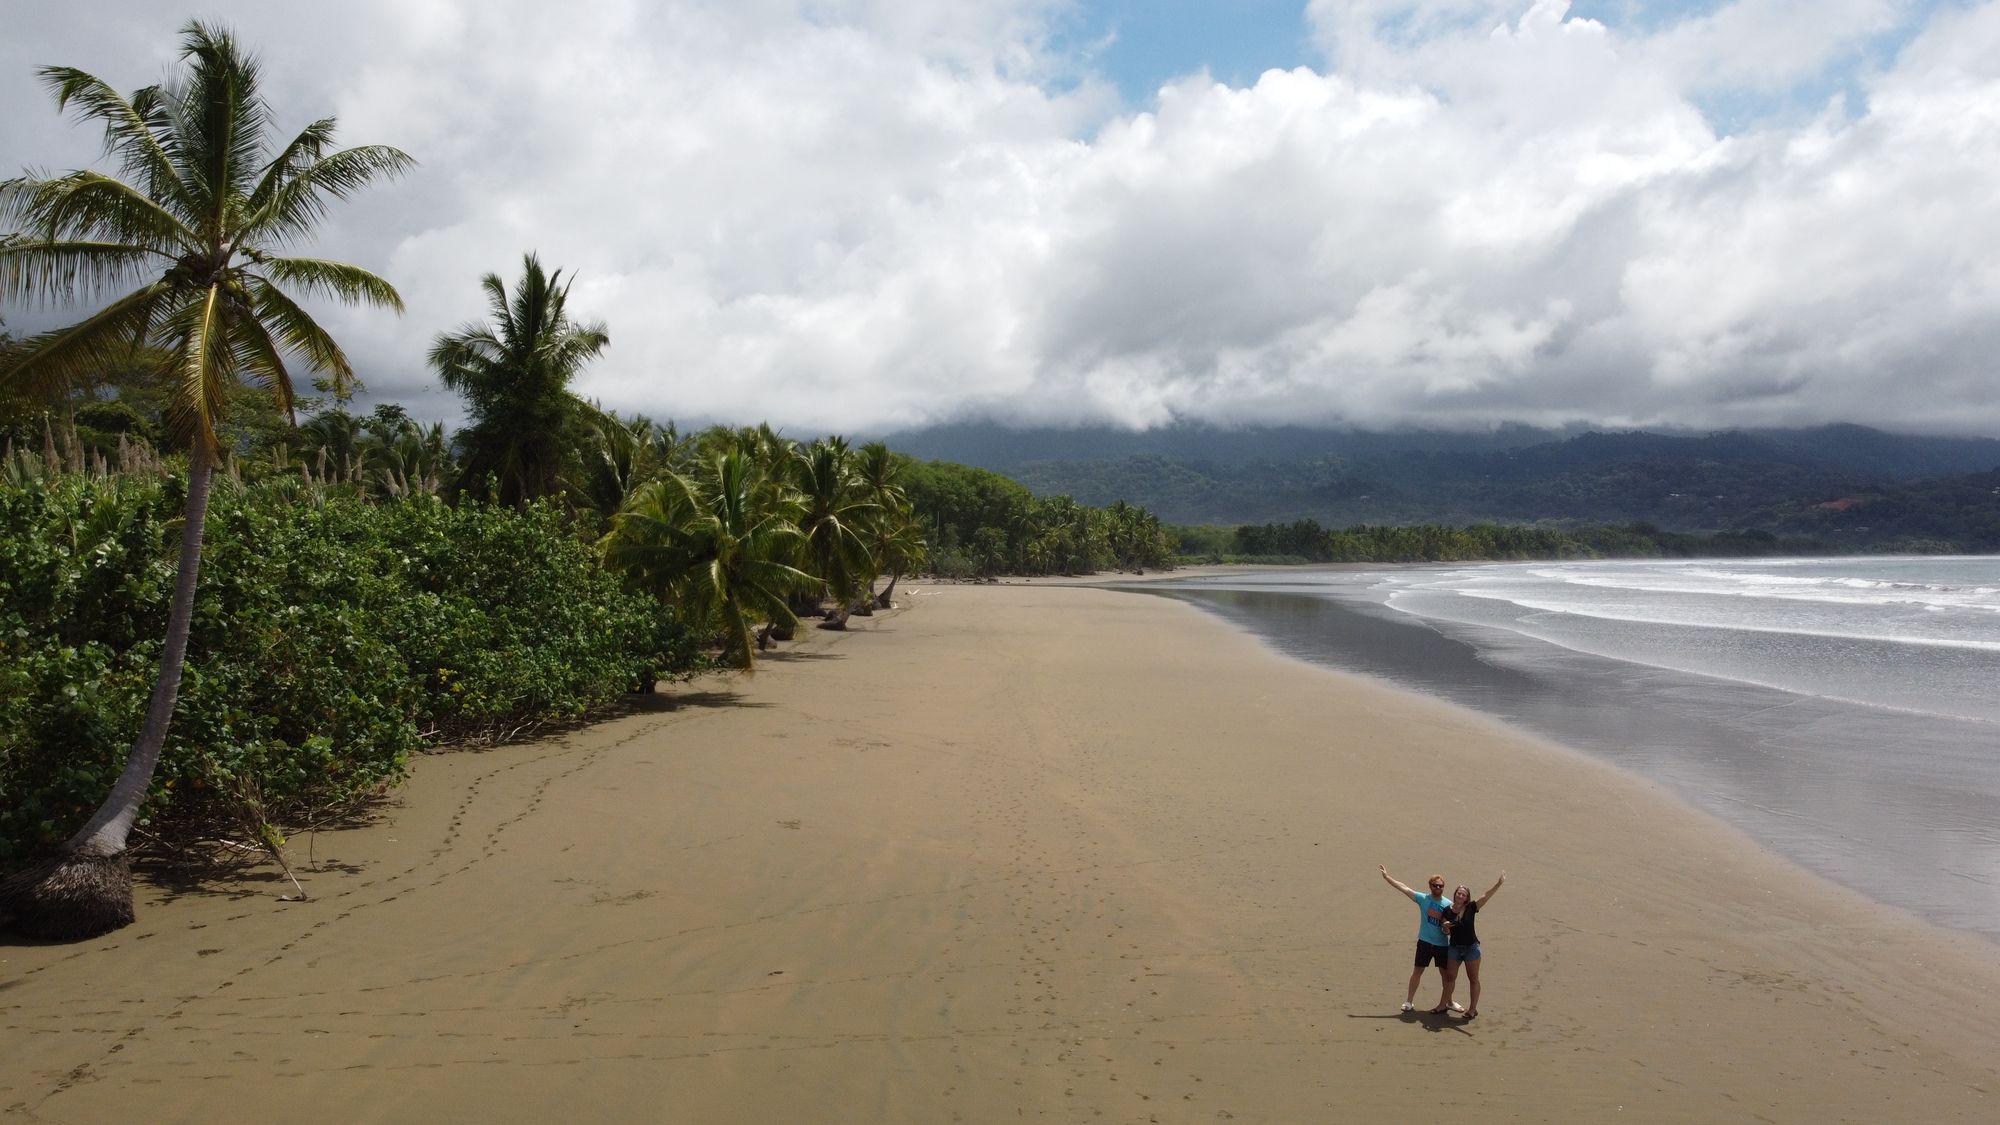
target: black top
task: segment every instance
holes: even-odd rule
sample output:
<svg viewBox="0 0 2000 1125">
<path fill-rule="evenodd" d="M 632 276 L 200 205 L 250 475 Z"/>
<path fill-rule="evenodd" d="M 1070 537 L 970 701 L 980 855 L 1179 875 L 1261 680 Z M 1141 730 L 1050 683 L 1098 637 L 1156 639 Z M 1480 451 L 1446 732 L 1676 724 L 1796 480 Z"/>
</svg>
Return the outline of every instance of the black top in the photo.
<svg viewBox="0 0 2000 1125">
<path fill-rule="evenodd" d="M 1475 926 L 1475 917 L 1478 910 L 1478 902 L 1468 899 L 1463 917 L 1455 914 L 1449 907 L 1443 913 L 1443 921 L 1451 924 L 1447 933 L 1450 946 L 1464 947 L 1478 944 Z"/>
</svg>

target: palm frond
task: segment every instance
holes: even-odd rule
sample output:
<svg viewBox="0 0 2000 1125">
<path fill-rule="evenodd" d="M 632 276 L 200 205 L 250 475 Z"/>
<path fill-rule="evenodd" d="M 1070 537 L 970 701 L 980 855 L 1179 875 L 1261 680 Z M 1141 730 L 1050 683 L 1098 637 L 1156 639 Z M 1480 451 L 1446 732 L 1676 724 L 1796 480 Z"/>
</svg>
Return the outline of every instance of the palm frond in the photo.
<svg viewBox="0 0 2000 1125">
<path fill-rule="evenodd" d="M 253 215 L 263 210 L 273 196 L 303 170 L 321 158 L 326 147 L 332 143 L 336 120 L 329 117 L 312 122 L 268 163 L 261 179 L 246 201 L 246 212 Z"/>
<path fill-rule="evenodd" d="M 589 324 L 573 327 L 552 340 L 547 353 L 551 366 L 568 369 L 578 367 L 586 360 L 593 358 L 610 345 L 607 328 L 601 321 Z"/>
<path fill-rule="evenodd" d="M 66 302 L 84 290 L 124 289 L 140 282 L 149 271 L 144 267 L 172 260 L 150 246 L 100 242 L 21 242 L 0 244 L 0 296 L 38 295 L 51 302 Z"/>
<path fill-rule="evenodd" d="M 26 338 L 5 355 L 0 371 L 0 382 L 39 396 L 59 393 L 129 359 L 159 317 L 161 307 L 173 291 L 166 282 L 156 282 L 130 293 L 79 323 Z"/>
<path fill-rule="evenodd" d="M 0 221 L 12 221 L 29 239 L 47 242 L 74 240 L 103 241 L 148 245 L 161 250 L 192 249 L 196 244 L 192 231 L 175 215 L 132 185 L 87 169 L 52 178 L 21 177 L 0 183 Z"/>
<path fill-rule="evenodd" d="M 480 287 L 488 300 L 489 310 L 500 331 L 493 334 L 503 343 L 510 341 L 520 334 L 513 319 L 513 313 L 503 280 L 496 273 L 488 273 L 481 278 Z M 468 326 L 468 332 L 474 326 Z"/>
<path fill-rule="evenodd" d="M 504 353 L 504 345 L 487 326 L 474 322 L 463 326 L 455 332 L 438 336 L 427 355 L 427 361 L 448 389 L 459 391 L 472 389 L 478 381 L 478 374 L 497 362 Z"/>
<path fill-rule="evenodd" d="M 161 110 L 161 93 L 158 87 L 143 88 L 128 101 L 100 79 L 75 68 L 50 66 L 41 68 L 37 73 L 54 96 L 60 111 L 74 107 L 80 119 L 100 122 L 105 130 L 105 154 L 118 156 L 123 173 L 143 179 L 148 193 L 157 198 L 172 200 L 186 207 L 191 202 L 186 186 L 158 135 L 167 120 Z"/>
<path fill-rule="evenodd" d="M 240 51 L 228 31 L 194 20 L 183 27 L 181 58 L 190 64 L 177 98 L 183 163 L 199 171 L 199 181 L 211 196 L 204 201 L 215 234 L 231 227 L 229 207 L 252 192 L 258 168 L 264 163 L 265 137 L 272 114 L 258 90 L 261 68 L 253 56 Z"/>
<path fill-rule="evenodd" d="M 297 425 L 295 388 L 277 342 L 270 334 L 264 321 L 278 322 L 279 318 L 253 315 L 238 318 L 235 323 L 236 366 L 242 374 L 273 393 L 293 426 Z"/>
<path fill-rule="evenodd" d="M 237 370 L 227 320 L 226 297 L 220 285 L 212 285 L 168 320 L 166 327 L 177 340 L 177 389 L 171 397 L 166 421 L 183 438 L 193 455 L 214 458 L 220 453 L 216 431 L 226 408 L 227 384 L 235 379 Z"/>
<path fill-rule="evenodd" d="M 290 257 L 265 258 L 261 265 L 272 281 L 297 288 L 308 294 L 323 296 L 350 305 L 369 304 L 404 312 L 404 306 L 399 294 L 389 282 L 375 274 L 358 266 L 328 260 Z"/>
<path fill-rule="evenodd" d="M 252 277 L 247 285 L 255 318 L 276 329 L 276 340 L 286 350 L 301 357 L 312 367 L 333 377 L 337 393 L 345 392 L 355 380 L 352 368 L 343 351 L 327 332 L 301 307 L 277 287 L 259 278 Z"/>
<path fill-rule="evenodd" d="M 509 312 L 509 321 L 515 332 L 513 339 L 525 359 L 547 352 L 567 325 L 564 294 L 560 288 L 561 270 L 545 276 L 536 255 L 525 255 L 523 277 L 516 290 Z"/>
<path fill-rule="evenodd" d="M 345 200 L 380 177 L 393 179 L 415 167 L 415 160 L 396 148 L 377 145 L 346 149 L 280 175 L 284 154 L 272 163 L 263 180 L 250 195 L 240 231 L 242 239 L 283 244 L 305 236 L 326 213 L 329 200 Z"/>
</svg>

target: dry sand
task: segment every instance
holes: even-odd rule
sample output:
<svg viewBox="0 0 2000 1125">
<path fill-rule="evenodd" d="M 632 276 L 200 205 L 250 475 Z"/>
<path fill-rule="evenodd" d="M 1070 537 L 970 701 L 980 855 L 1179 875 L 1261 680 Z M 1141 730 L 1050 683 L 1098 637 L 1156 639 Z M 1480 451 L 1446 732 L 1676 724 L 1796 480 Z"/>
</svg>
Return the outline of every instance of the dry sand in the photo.
<svg viewBox="0 0 2000 1125">
<path fill-rule="evenodd" d="M 537 744 L 425 760 L 382 824 L 311 840 L 310 903 L 281 904 L 275 875 L 178 895 L 148 889 L 135 927 L 79 946 L 0 946 L 0 1114 L 48 1122 L 212 1120 L 353 1121 L 1358 1121 L 1419 1118 L 1456 1105 L 1483 1121 L 1989 1121 L 2000 1119 L 2000 993 L 1991 944 L 1884 910 L 1801 873 L 1651 786 L 1442 704 L 1292 662 L 1179 603 L 1113 591 L 1019 585 L 919 587 L 900 611 L 813 638 L 756 673 L 675 688 L 665 708 Z M 1477 1022 L 1399 1016 L 1417 911 L 1379 880 L 1377 862 L 1410 883 L 1434 869 L 1481 889 L 1504 867 L 1510 879 L 1481 920 L 1487 989 Z"/>
</svg>

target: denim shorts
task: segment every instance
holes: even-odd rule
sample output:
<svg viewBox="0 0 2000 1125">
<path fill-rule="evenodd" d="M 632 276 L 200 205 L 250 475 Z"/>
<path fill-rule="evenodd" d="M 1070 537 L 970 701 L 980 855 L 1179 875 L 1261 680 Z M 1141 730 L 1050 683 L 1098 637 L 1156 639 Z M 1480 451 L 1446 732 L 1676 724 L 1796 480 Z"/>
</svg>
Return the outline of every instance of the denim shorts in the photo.
<svg viewBox="0 0 2000 1125">
<path fill-rule="evenodd" d="M 1449 947 L 1449 958 L 1452 963 L 1459 963 L 1469 961 L 1475 962 L 1481 960 L 1481 952 L 1479 944 L 1475 943 L 1468 946 L 1453 945 Z"/>
</svg>

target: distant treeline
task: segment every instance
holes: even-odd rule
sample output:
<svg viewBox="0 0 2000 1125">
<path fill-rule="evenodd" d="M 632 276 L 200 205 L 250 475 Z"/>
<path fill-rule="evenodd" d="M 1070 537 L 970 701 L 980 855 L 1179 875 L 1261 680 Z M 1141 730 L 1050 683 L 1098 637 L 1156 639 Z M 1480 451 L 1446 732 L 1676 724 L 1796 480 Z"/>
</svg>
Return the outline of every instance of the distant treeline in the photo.
<svg viewBox="0 0 2000 1125">
<path fill-rule="evenodd" d="M 1114 459 L 1028 462 L 994 465 L 1041 494 L 1064 492 L 1089 505 L 1120 496 L 1177 524 L 1251 524 L 1309 518 L 1325 526 L 1493 523 L 1559 527 L 1643 523 L 1688 532 L 1754 527 L 1782 536 L 1824 540 L 1845 551 L 1946 549 L 1974 553 L 2000 550 L 2000 454 L 1992 440 L 1920 438 L 1845 426 L 1793 432 L 1732 432 L 1691 438 L 1640 433 L 1592 434 L 1511 449 L 1377 449 L 1309 457 L 1283 454 L 1295 444 L 1253 459 L 1214 461 L 1150 453 Z"/>
<path fill-rule="evenodd" d="M 944 577 L 962 578 L 1009 574 L 1086 574 L 1109 569 L 1143 569 L 1170 566 L 1175 553 L 1175 537 L 1156 515 L 1120 500 L 1099 509 L 1082 505 L 1066 495 L 1037 498 L 1028 488 L 998 473 L 944 461 L 906 462 L 902 470 L 903 487 L 915 514 L 926 528 L 932 572 Z"/>
<path fill-rule="evenodd" d="M 1181 532 L 1182 557 L 1192 561 L 1393 563 L 1621 557 L 1735 557 L 1833 554 L 1833 548 L 1818 540 L 1780 537 L 1762 530 L 1741 530 L 1707 534 L 1670 533 L 1647 523 L 1556 529 L 1491 524 L 1390 526 L 1361 525 L 1331 530 L 1309 519 L 1283 524 L 1185 528 Z"/>
</svg>

